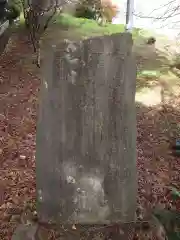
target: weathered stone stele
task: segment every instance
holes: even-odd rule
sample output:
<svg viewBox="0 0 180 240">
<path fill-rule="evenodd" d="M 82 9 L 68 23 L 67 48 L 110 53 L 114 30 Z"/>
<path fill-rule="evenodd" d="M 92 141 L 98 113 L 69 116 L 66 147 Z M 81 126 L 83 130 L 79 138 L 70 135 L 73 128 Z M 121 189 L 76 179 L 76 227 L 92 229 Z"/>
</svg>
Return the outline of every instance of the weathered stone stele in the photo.
<svg viewBox="0 0 180 240">
<path fill-rule="evenodd" d="M 137 183 L 136 184 L 136 128 L 135 97 L 136 71 L 135 62 L 132 52 L 132 36 L 128 33 L 123 33 L 89 39 L 78 42 L 65 41 L 59 46 L 53 46 L 48 49 L 44 64 L 40 97 L 39 116 L 37 130 L 37 152 L 36 159 L 37 179 L 38 213 L 41 220 L 49 222 L 91 224 L 104 224 L 133 221 L 135 216 Z"/>
</svg>

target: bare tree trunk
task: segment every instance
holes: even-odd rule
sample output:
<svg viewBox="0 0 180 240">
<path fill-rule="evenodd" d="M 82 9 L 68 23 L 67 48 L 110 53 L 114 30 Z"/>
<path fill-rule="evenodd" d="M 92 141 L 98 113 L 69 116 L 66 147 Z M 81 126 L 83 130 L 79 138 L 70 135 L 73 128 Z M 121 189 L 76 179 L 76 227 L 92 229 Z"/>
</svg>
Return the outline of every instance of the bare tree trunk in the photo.
<svg viewBox="0 0 180 240">
<path fill-rule="evenodd" d="M 50 21 L 56 13 L 57 11 L 58 3 L 57 5 L 57 0 L 31 0 L 33 1 L 28 0 L 27 4 L 25 5 L 24 6 L 24 12 L 25 22 L 26 26 L 29 31 L 30 40 L 31 40 L 33 47 L 34 52 L 37 54 L 36 59 L 36 63 L 39 68 L 40 66 L 40 58 L 41 60 L 40 51 L 40 40 L 42 35 L 47 28 L 49 24 Z"/>
</svg>

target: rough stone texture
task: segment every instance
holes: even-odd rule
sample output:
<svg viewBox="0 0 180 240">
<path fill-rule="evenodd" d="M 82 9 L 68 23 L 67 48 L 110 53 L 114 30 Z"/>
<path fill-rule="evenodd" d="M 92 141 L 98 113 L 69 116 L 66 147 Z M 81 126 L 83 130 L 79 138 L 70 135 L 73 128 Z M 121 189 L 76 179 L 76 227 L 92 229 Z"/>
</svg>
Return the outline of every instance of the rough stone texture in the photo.
<svg viewBox="0 0 180 240">
<path fill-rule="evenodd" d="M 39 226 L 35 224 L 33 225 L 28 225 L 20 224 L 16 229 L 11 239 L 12 240 L 36 240 L 36 234 L 38 227 Z"/>
<path fill-rule="evenodd" d="M 135 94 L 136 74 L 135 63 L 132 53 L 132 39 L 130 33 L 124 33 L 90 39 L 74 43 L 65 40 L 59 47 L 53 46 L 47 52 L 43 73 L 37 134 L 37 154 L 36 158 L 37 174 L 38 212 L 41 221 L 53 221 L 67 223 L 94 224 L 105 224 L 119 222 L 126 222 L 134 220 L 136 205 L 136 133 Z"/>
</svg>

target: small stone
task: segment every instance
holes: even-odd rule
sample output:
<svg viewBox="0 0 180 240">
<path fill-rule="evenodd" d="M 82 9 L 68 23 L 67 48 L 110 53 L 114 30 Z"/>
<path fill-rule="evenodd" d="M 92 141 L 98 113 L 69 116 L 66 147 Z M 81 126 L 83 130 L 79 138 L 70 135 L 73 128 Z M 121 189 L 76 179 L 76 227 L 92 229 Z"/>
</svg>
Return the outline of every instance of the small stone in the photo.
<svg viewBox="0 0 180 240">
<path fill-rule="evenodd" d="M 23 160 L 27 159 L 26 158 L 26 156 L 24 155 L 20 155 L 20 159 Z"/>
<path fill-rule="evenodd" d="M 76 230 L 76 227 L 73 223 L 72 229 L 75 230 Z"/>
</svg>

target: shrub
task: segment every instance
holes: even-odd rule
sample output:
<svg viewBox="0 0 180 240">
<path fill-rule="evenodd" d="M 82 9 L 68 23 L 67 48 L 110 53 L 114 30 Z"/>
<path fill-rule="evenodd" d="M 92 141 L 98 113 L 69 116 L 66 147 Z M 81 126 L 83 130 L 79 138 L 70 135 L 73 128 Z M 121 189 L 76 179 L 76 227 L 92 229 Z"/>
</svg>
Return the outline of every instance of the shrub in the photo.
<svg viewBox="0 0 180 240">
<path fill-rule="evenodd" d="M 118 9 L 117 5 L 113 4 L 111 0 L 103 0 L 102 3 L 102 14 L 106 21 L 110 23 L 112 22 L 113 18 L 117 15 L 118 11 Z"/>
<path fill-rule="evenodd" d="M 7 12 L 7 17 L 10 21 L 11 22 L 15 19 L 20 16 L 22 9 L 22 4 L 21 0 L 10 0 L 8 1 Z"/>
<path fill-rule="evenodd" d="M 17 13 L 19 13 L 19 16 L 22 11 L 23 9 L 22 1 L 20 0 L 9 0 L 8 3 L 8 7 Z"/>
<path fill-rule="evenodd" d="M 117 5 L 113 4 L 111 0 L 81 0 L 77 6 L 76 8 L 75 15 L 76 17 L 80 17 L 84 18 L 97 20 L 101 19 L 103 21 L 108 22 L 112 22 L 112 20 L 116 15 L 118 11 Z"/>
<path fill-rule="evenodd" d="M 75 17 L 79 18 L 83 18 L 96 20 L 96 12 L 92 7 L 88 6 L 79 5 L 76 7 L 75 16 Z"/>
</svg>

